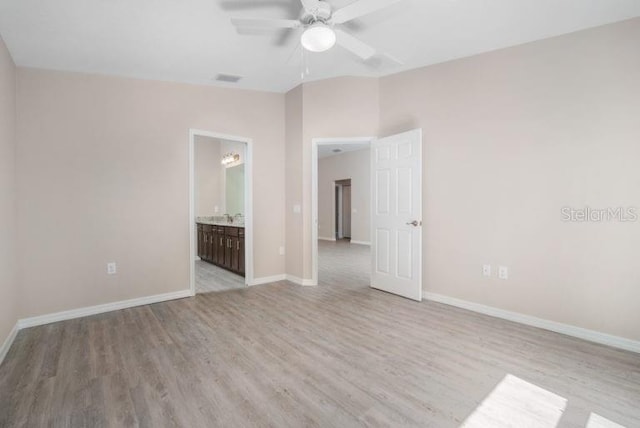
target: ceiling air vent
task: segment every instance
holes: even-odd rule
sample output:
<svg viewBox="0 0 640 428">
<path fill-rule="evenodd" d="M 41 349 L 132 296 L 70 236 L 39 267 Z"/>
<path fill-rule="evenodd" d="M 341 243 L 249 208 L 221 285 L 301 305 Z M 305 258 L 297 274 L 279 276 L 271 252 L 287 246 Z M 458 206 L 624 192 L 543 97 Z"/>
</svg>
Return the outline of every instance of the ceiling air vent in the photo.
<svg viewBox="0 0 640 428">
<path fill-rule="evenodd" d="M 228 74 L 223 74 L 221 73 L 216 76 L 215 80 L 222 82 L 232 83 L 236 83 L 243 77 L 241 76 L 234 75 Z"/>
</svg>

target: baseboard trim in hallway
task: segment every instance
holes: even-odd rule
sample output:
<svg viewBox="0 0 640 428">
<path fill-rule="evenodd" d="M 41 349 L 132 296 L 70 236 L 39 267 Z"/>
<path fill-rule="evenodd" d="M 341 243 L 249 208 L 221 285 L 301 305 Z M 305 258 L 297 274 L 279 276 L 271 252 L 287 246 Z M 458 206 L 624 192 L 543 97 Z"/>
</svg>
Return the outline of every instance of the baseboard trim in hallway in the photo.
<svg viewBox="0 0 640 428">
<path fill-rule="evenodd" d="M 285 274 L 278 274 L 280 275 L 275 275 L 266 277 L 254 278 L 253 282 L 249 284 L 251 286 L 267 284 L 280 281 L 286 280 L 287 278 Z"/>
<path fill-rule="evenodd" d="M 353 244 L 369 246 L 371 245 L 371 242 L 369 241 L 365 241 L 351 240 L 350 243 Z"/>
<path fill-rule="evenodd" d="M 317 284 L 311 279 L 304 279 L 293 275 L 287 274 L 286 276 L 286 280 L 302 286 L 316 286 Z"/>
<path fill-rule="evenodd" d="M 640 353 L 640 342 L 625 338 L 566 324 L 501 309 L 430 292 L 423 291 L 423 297 L 428 300 L 460 308 L 506 320 L 563 334 L 596 343 L 609 346 L 616 348 L 633 352 Z"/>
</svg>

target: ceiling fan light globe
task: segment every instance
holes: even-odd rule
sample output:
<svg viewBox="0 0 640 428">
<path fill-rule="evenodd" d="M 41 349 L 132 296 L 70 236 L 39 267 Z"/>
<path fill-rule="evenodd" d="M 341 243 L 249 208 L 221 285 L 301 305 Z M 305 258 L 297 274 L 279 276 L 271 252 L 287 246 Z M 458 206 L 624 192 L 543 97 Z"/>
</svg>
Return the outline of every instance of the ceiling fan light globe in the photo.
<svg viewBox="0 0 640 428">
<path fill-rule="evenodd" d="M 313 52 L 323 52 L 332 48 L 336 42 L 336 34 L 331 28 L 324 24 L 320 23 L 316 23 L 307 28 L 303 33 L 301 37 L 301 45 L 307 50 Z"/>
</svg>

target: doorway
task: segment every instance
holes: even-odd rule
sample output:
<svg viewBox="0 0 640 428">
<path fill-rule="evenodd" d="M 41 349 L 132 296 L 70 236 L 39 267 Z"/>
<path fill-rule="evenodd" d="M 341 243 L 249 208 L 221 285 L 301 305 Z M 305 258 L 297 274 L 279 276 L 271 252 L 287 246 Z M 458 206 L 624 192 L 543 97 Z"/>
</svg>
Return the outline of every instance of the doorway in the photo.
<svg viewBox="0 0 640 428">
<path fill-rule="evenodd" d="M 191 129 L 189 139 L 189 214 L 190 236 L 190 287 L 192 294 L 243 288 L 252 283 L 253 273 L 252 170 L 252 143 L 250 139 L 207 131 Z"/>
<path fill-rule="evenodd" d="M 341 278 L 350 277 L 349 284 L 355 284 L 359 287 L 368 287 L 371 268 L 370 245 L 370 147 L 373 137 L 339 138 L 314 139 L 312 151 L 312 281 L 316 286 L 319 282 L 324 285 L 341 282 Z"/>
<path fill-rule="evenodd" d="M 351 179 L 335 180 L 335 234 L 336 240 L 344 239 L 349 240 L 351 239 Z"/>
<path fill-rule="evenodd" d="M 354 176 L 349 177 L 352 181 L 350 190 L 351 202 L 350 244 L 368 244 L 368 287 L 385 291 L 418 301 L 422 300 L 422 129 L 413 130 L 381 138 L 366 138 L 329 139 L 317 138 L 312 140 L 312 220 L 311 224 L 312 248 L 312 284 L 319 285 L 319 241 L 328 240 L 336 242 L 338 236 L 327 238 L 325 234 L 327 229 L 319 212 L 319 207 L 326 208 L 320 197 L 324 185 L 319 178 L 319 161 L 321 151 L 339 153 L 347 148 L 360 144 L 368 144 L 369 149 L 368 160 L 364 162 L 370 181 L 367 192 L 362 192 L 367 198 L 367 218 L 368 242 L 359 242 L 354 238 L 356 231 L 353 216 L 357 213 Z M 344 254 L 331 260 L 334 265 L 324 271 L 334 276 L 334 283 L 346 283 L 353 282 L 348 270 L 358 263 L 352 254 Z M 329 198 L 337 205 L 342 200 L 335 192 L 336 183 L 332 181 Z M 335 214 L 335 207 L 329 216 Z"/>
</svg>

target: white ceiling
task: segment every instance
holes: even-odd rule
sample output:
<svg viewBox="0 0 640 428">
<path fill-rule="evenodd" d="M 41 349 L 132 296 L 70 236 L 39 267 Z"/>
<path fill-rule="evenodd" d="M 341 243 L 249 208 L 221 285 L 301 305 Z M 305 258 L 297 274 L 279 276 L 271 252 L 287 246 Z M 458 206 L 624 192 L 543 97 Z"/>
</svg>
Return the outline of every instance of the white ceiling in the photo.
<svg viewBox="0 0 640 428">
<path fill-rule="evenodd" d="M 346 143 L 324 144 L 318 145 L 318 158 L 320 159 L 328 157 L 355 151 L 369 148 L 370 144 L 369 142 L 363 142 L 359 143 L 351 142 L 350 143 Z M 340 150 L 339 152 L 335 152 L 334 150 Z"/>
<path fill-rule="evenodd" d="M 244 76 L 240 83 L 220 85 L 284 92 L 301 82 L 302 58 L 297 33 L 281 46 L 279 33 L 239 35 L 230 22 L 230 17 L 295 18 L 300 8 L 297 0 L 0 0 L 0 32 L 18 66 L 77 71 L 204 84 L 220 84 L 212 80 L 219 72 Z M 364 64 L 338 46 L 325 53 L 307 55 L 308 81 L 344 75 L 377 76 L 497 49 L 634 17 L 640 16 L 640 0 L 404 0 L 386 9 L 369 15 L 342 27 L 372 46 L 403 61 L 402 68 L 380 59 Z M 335 9 L 350 4 L 354 0 L 328 0 Z"/>
</svg>

